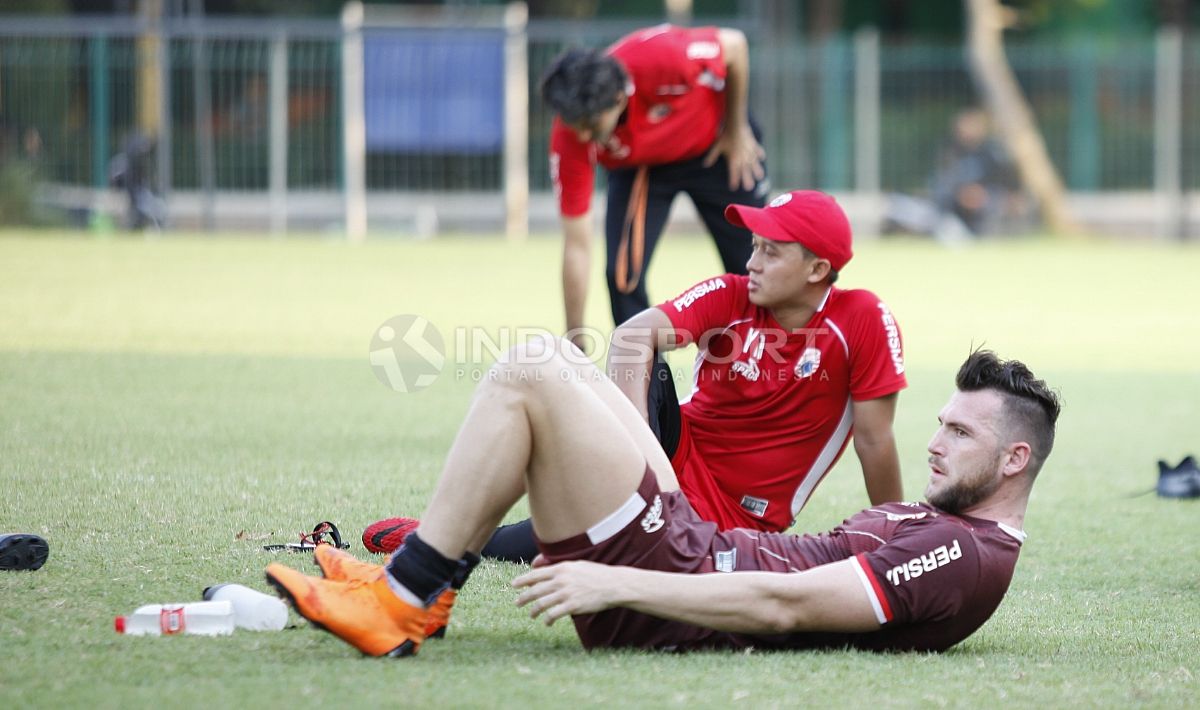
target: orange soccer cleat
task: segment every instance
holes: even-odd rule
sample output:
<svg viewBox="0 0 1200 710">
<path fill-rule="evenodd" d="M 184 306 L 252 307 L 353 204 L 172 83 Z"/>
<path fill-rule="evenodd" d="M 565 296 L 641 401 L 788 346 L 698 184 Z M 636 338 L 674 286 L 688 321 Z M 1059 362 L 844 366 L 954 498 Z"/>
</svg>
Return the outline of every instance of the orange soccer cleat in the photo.
<svg viewBox="0 0 1200 710">
<path fill-rule="evenodd" d="M 399 657 L 415 655 L 426 636 L 425 629 L 429 616 L 426 610 L 403 602 L 392 591 L 385 576 L 380 574 L 372 581 L 357 579 L 342 582 L 307 576 L 280 563 L 271 563 L 266 569 L 266 579 L 305 618 L 319 628 L 335 635 L 367 655 Z"/>
<path fill-rule="evenodd" d="M 385 566 L 378 564 L 362 562 L 349 553 L 330 545 L 318 545 L 314 551 L 314 561 L 326 579 L 333 581 L 347 582 L 353 580 L 360 580 L 366 582 L 373 581 L 385 573 Z"/>
<path fill-rule="evenodd" d="M 424 631 L 426 638 L 444 638 L 453 605 L 456 599 L 456 590 L 449 588 L 441 593 L 435 601 L 427 610 L 428 616 Z"/>
<path fill-rule="evenodd" d="M 327 580 L 346 582 L 356 580 L 371 582 L 386 572 L 384 566 L 360 561 L 349 553 L 329 545 L 319 545 L 314 552 L 314 560 Z M 449 621 L 450 613 L 456 598 L 456 590 L 446 588 L 427 610 L 428 617 L 425 627 L 425 637 L 430 638 L 443 638 Z"/>
</svg>

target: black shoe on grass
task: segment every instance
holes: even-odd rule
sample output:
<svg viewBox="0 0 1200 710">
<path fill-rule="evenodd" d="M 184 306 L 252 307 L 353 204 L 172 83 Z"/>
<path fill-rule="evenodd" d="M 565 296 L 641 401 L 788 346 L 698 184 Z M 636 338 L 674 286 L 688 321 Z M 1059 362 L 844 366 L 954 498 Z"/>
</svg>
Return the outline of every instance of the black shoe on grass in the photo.
<svg viewBox="0 0 1200 710">
<path fill-rule="evenodd" d="M 49 550 L 47 542 L 39 536 L 32 534 L 13 533 L 9 534 L 0 534 L 0 570 L 36 570 L 43 566 L 48 557 Z"/>
<path fill-rule="evenodd" d="M 1200 467 L 1193 456 L 1189 455 L 1181 461 L 1177 467 L 1170 467 L 1163 461 L 1158 461 L 1159 471 L 1159 477 L 1156 489 L 1158 496 L 1177 499 L 1196 498 L 1200 497 Z"/>
</svg>

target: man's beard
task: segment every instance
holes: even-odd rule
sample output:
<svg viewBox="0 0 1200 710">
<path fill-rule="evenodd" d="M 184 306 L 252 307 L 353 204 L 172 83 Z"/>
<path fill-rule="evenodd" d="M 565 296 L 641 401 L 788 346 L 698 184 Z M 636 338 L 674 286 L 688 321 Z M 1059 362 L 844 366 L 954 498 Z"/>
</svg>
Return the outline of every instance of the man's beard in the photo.
<svg viewBox="0 0 1200 710">
<path fill-rule="evenodd" d="M 999 487 L 1001 479 L 983 470 L 978 470 L 955 481 L 947 481 L 943 487 L 937 490 L 926 490 L 927 501 L 933 506 L 950 513 L 957 514 L 974 506 L 988 497 Z"/>
</svg>

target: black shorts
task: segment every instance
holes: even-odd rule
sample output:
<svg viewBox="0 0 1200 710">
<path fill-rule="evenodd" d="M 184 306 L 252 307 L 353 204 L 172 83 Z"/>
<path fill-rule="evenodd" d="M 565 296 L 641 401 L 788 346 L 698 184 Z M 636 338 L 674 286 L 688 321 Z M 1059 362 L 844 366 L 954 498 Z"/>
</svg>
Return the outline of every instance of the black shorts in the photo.
<svg viewBox="0 0 1200 710">
<path fill-rule="evenodd" d="M 649 416 L 649 425 L 669 459 L 673 458 L 678 447 L 681 430 L 681 413 L 672 370 L 660 354 L 655 360 L 651 373 L 651 379 L 647 394 L 647 409 Z"/>
</svg>

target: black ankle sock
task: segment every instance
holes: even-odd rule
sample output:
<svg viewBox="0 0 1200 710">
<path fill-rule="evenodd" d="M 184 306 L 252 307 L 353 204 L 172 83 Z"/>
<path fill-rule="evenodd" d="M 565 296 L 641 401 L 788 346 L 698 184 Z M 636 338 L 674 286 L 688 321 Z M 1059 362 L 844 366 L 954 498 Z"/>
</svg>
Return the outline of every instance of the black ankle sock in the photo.
<svg viewBox="0 0 1200 710">
<path fill-rule="evenodd" d="M 456 590 L 461 590 L 465 584 L 471 573 L 479 563 L 482 558 L 478 555 L 468 552 L 459 560 L 458 567 L 453 576 L 450 583 L 450 588 Z"/>
<path fill-rule="evenodd" d="M 447 588 L 460 566 L 460 562 L 445 557 L 420 539 L 415 531 L 407 536 L 402 546 L 393 556 L 387 567 L 388 572 L 402 585 L 420 599 L 427 605 L 431 604 L 443 590 Z"/>
<path fill-rule="evenodd" d="M 528 519 L 514 524 L 502 526 L 496 530 L 492 537 L 480 552 L 483 557 L 509 562 L 526 563 L 532 562 L 539 552 L 533 530 L 532 521 Z"/>
</svg>

